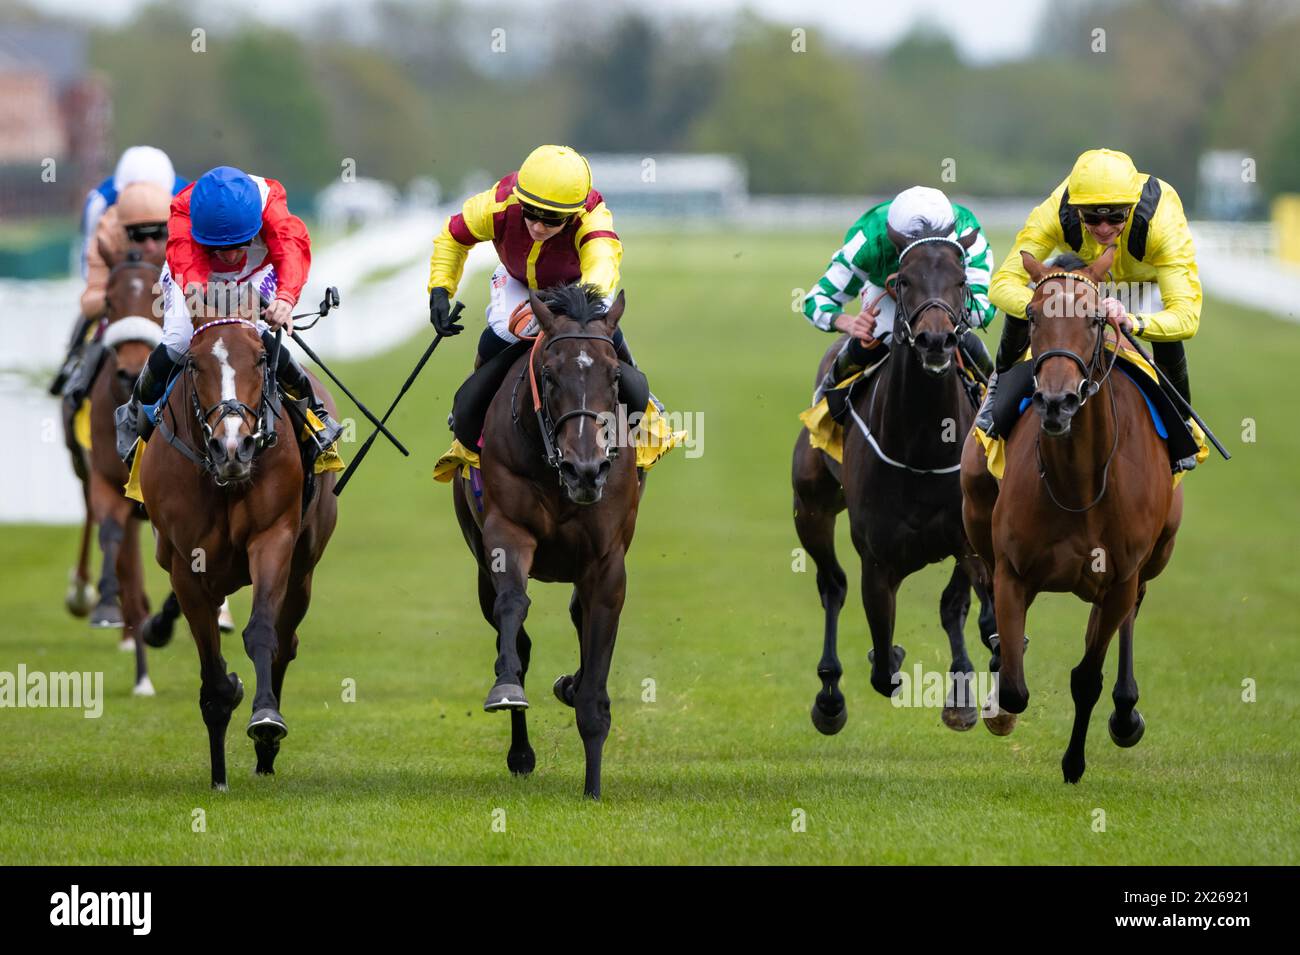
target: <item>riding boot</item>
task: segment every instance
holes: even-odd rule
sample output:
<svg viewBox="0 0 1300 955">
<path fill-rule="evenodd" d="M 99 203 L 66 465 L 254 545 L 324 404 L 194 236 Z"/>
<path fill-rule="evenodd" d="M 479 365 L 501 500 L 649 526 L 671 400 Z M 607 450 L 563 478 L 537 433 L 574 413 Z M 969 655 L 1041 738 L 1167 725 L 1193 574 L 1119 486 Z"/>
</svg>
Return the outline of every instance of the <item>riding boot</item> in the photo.
<svg viewBox="0 0 1300 955">
<path fill-rule="evenodd" d="M 992 358 L 982 340 L 973 330 L 968 329 L 960 339 L 960 346 L 964 360 L 971 366 L 978 370 L 980 376 L 987 380 L 994 372 L 994 368 Z"/>
<path fill-rule="evenodd" d="M 1004 373 L 1016 364 L 1024 353 L 1029 343 L 1029 325 L 1026 319 L 1005 315 L 995 369 L 990 377 L 984 400 L 976 416 L 974 425 L 991 438 L 1000 437 L 994 432 L 993 410 L 997 389 L 999 373 Z"/>
<path fill-rule="evenodd" d="M 79 316 L 75 326 L 59 371 L 52 381 L 48 389 L 50 395 L 59 396 L 64 394 L 67 382 L 78 366 L 87 334 L 93 324 L 99 320 L 97 316 L 93 317 Z"/>
<path fill-rule="evenodd" d="M 151 354 L 134 386 L 131 398 L 115 410 L 116 446 L 119 455 L 129 466 L 137 445 L 137 439 L 148 441 L 155 424 L 143 412 L 143 406 L 155 404 L 162 399 L 169 379 L 178 361 L 169 352 L 164 344 L 159 344 Z"/>
<path fill-rule="evenodd" d="M 105 347 L 100 341 L 91 341 L 84 344 L 72 373 L 68 376 L 63 389 L 63 396 L 75 410 L 79 406 L 88 394 L 107 352 Z"/>
<path fill-rule="evenodd" d="M 634 359 L 621 329 L 616 329 L 612 338 L 618 359 L 639 370 L 639 367 Z M 666 411 L 663 404 L 651 390 L 648 398 L 660 415 Z"/>
<path fill-rule="evenodd" d="M 1166 391 L 1176 392 L 1190 408 L 1190 388 L 1188 367 L 1183 342 L 1152 342 L 1152 356 L 1155 363 L 1168 381 Z M 1174 473 L 1193 470 L 1197 464 L 1196 455 L 1191 455 L 1173 463 L 1172 469 Z"/>
<path fill-rule="evenodd" d="M 310 378 L 302 367 L 294 358 L 288 348 L 281 346 L 276 377 L 280 385 L 298 399 L 306 399 L 311 410 L 324 426 L 320 431 L 312 433 L 311 438 L 323 452 L 335 443 L 343 432 L 343 426 L 336 421 L 314 391 Z M 273 335 L 266 330 L 262 335 L 265 346 L 270 350 L 274 342 Z"/>
<path fill-rule="evenodd" d="M 833 363 L 815 390 L 813 397 L 813 405 L 817 404 L 824 395 L 850 376 L 882 361 L 888 353 L 888 344 L 879 339 L 875 346 L 869 348 L 856 338 L 850 338 L 840 350 Z"/>
</svg>

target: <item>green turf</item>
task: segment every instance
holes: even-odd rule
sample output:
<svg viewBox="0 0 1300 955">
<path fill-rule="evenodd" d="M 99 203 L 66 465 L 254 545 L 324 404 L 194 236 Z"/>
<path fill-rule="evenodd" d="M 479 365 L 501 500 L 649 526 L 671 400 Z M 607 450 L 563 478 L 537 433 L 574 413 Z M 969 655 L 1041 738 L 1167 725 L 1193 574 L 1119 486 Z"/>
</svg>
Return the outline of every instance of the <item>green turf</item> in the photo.
<svg viewBox="0 0 1300 955">
<path fill-rule="evenodd" d="M 1190 353 L 1197 403 L 1236 456 L 1229 465 L 1214 459 L 1187 480 L 1187 513 L 1171 568 L 1152 586 L 1138 626 L 1136 664 L 1148 734 L 1135 750 L 1117 750 L 1106 735 L 1110 683 L 1093 717 L 1087 773 L 1078 787 L 1062 784 L 1059 767 L 1072 716 L 1067 673 L 1081 654 L 1086 608 L 1072 597 L 1044 596 L 1030 613 L 1029 710 L 1011 738 L 946 730 L 934 710 L 895 710 L 866 684 L 868 636 L 854 585 L 844 611 L 841 644 L 850 722 L 837 738 L 820 737 L 809 722 L 822 629 L 813 573 L 793 573 L 788 456 L 824 339 L 788 308 L 796 287 L 814 282 L 835 244 L 836 236 L 694 235 L 629 238 L 624 282 L 630 296 L 625 331 L 668 407 L 705 413 L 704 456 L 671 455 L 651 477 L 630 562 L 628 595 L 610 685 L 614 713 L 600 805 L 581 800 L 582 753 L 572 714 L 549 694 L 550 682 L 577 662 L 564 586 L 534 586 L 529 628 L 534 636 L 531 725 L 539 769 L 530 779 L 507 774 L 508 719 L 479 708 L 492 679 L 492 637 L 476 606 L 473 565 L 454 522 L 448 489 L 428 477 L 448 438 L 444 420 L 452 391 L 469 364 L 485 294 L 480 280 L 466 294 L 471 333 L 444 344 L 393 423 L 414 453 L 406 460 L 381 443 L 342 501 L 341 524 L 321 568 L 282 708 L 290 727 L 274 779 L 253 778 L 247 700 L 235 714 L 228 740 L 230 793 L 211 793 L 195 656 L 183 625 L 173 646 L 151 654 L 156 699 L 131 698 L 129 657 L 65 613 L 60 602 L 76 534 L 71 528 L 7 527 L 0 537 L 0 669 L 105 670 L 107 699 L 101 720 L 67 710 L 0 710 L 0 863 L 720 862 L 1131 863 L 1296 863 L 1298 851 L 1296 574 L 1300 445 L 1288 383 L 1300 361 L 1300 328 L 1211 302 Z M 947 567 L 910 578 L 900 594 L 898 639 L 914 662 L 941 669 L 948 660 L 936 608 Z M 415 341 L 394 354 L 347 369 L 347 380 L 378 406 L 392 394 L 421 349 Z M 251 684 L 251 668 L 237 633 L 226 640 L 226 659 Z M 841 526 L 841 554 L 853 580 L 858 564 Z M 1257 680 L 1258 703 L 1241 702 L 1243 679 Z M 1258 442 L 1242 443 L 1242 419 L 1256 419 Z M 356 680 L 358 702 L 341 702 L 341 682 Z M 206 810 L 206 833 L 192 832 L 192 810 Z M 657 703 L 641 702 L 645 679 L 655 680 Z M 493 810 L 505 809 L 506 832 L 493 832 Z M 984 664 L 972 620 L 967 629 L 977 663 Z M 795 809 L 806 812 L 806 832 L 791 831 Z M 1105 810 L 1106 832 L 1094 832 L 1095 809 Z M 165 588 L 154 566 L 152 594 Z"/>
</svg>

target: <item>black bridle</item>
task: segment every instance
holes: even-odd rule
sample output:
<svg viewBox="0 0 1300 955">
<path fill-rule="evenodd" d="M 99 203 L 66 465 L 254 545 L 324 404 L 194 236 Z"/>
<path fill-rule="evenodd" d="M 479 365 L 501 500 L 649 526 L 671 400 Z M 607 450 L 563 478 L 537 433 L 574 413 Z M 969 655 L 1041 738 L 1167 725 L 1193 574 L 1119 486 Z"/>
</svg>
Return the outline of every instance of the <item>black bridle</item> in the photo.
<svg viewBox="0 0 1300 955">
<path fill-rule="evenodd" d="M 575 418 L 589 417 L 599 425 L 603 417 L 610 413 L 597 411 L 583 406 L 563 413 L 557 417 L 552 416 L 548 386 L 549 375 L 544 368 L 540 384 L 536 380 L 535 358 L 540 359 L 548 349 L 558 342 L 566 340 L 588 340 L 606 343 L 617 353 L 617 348 L 611 336 L 587 332 L 567 332 L 551 336 L 546 336 L 540 349 L 540 355 L 529 354 L 526 372 L 532 376 L 535 398 L 535 411 L 547 464 L 558 472 L 563 460 L 563 454 L 558 445 L 559 432 L 566 422 Z M 611 461 L 617 459 L 619 451 L 619 442 L 615 438 L 606 448 L 606 454 Z M 619 372 L 615 372 L 613 394 L 615 408 L 618 403 Z M 519 421 L 512 394 L 512 409 L 514 420 Z"/>
<path fill-rule="evenodd" d="M 1079 406 L 1080 410 L 1090 397 L 1096 394 L 1106 382 L 1118 361 L 1119 353 L 1118 340 L 1109 363 L 1105 359 L 1105 330 L 1108 324 L 1105 314 L 1098 309 L 1087 316 L 1089 327 L 1095 328 L 1095 338 L 1091 356 L 1087 363 L 1076 353 L 1068 349 L 1050 349 L 1035 355 L 1033 367 L 1033 385 L 1036 393 L 1038 389 L 1037 374 L 1044 363 L 1051 358 L 1060 357 L 1070 360 L 1079 368 L 1083 376 L 1078 387 Z M 1073 513 L 1084 513 L 1097 505 L 1106 492 L 1110 467 L 1117 450 L 1119 437 L 1117 401 L 1112 388 L 1109 393 L 1113 420 L 1114 439 L 1102 471 L 1101 488 L 1092 501 L 1083 507 L 1076 508 L 1063 505 L 1053 492 L 1041 454 L 1041 428 L 1036 440 L 1036 455 L 1040 476 L 1051 500 L 1058 508 Z M 1095 294 L 1099 304 L 1102 298 L 1100 287 L 1088 277 L 1067 271 L 1055 271 L 1043 275 L 1037 283 L 1040 288 L 1044 282 L 1055 279 L 1076 281 L 1091 289 Z M 1031 329 L 1038 319 L 1031 306 L 1026 306 L 1026 313 Z M 1097 378 L 1104 365 L 1104 372 Z"/>
<path fill-rule="evenodd" d="M 252 436 L 255 444 L 254 456 L 266 448 L 274 446 L 277 440 L 275 426 L 277 414 L 267 413 L 278 407 L 274 370 L 263 348 L 259 361 L 263 368 L 261 395 L 257 408 L 235 398 L 223 399 L 204 409 L 198 397 L 197 365 L 190 353 L 186 357 L 182 371 L 188 378 L 191 413 L 202 434 L 201 451 L 190 447 L 177 433 L 174 427 L 175 415 L 173 410 L 173 427 L 168 428 L 161 413 L 158 418 L 158 428 L 164 439 L 221 487 L 229 483 L 220 478 L 209 449 L 217 426 L 228 417 L 235 416 L 256 428 Z M 227 318 L 206 323 L 195 331 L 191 344 L 203 332 L 215 326 L 237 324 L 257 331 L 256 325 L 243 319 Z"/>
<path fill-rule="evenodd" d="M 944 298 L 937 296 L 926 299 L 913 308 L 909 308 L 904 301 L 904 292 L 900 289 L 895 292 L 896 306 L 893 336 L 911 349 L 916 349 L 916 338 L 912 325 L 913 321 L 923 313 L 933 308 L 937 308 L 945 312 L 953 326 L 953 332 L 959 340 L 970 327 L 970 298 L 968 294 L 964 296 L 960 311 Z M 900 272 L 903 260 L 911 250 L 923 244 L 940 243 L 953 247 L 958 252 L 958 263 L 964 267 L 966 249 L 956 239 L 946 236 L 928 236 L 913 241 L 902 249 L 899 256 Z"/>
</svg>

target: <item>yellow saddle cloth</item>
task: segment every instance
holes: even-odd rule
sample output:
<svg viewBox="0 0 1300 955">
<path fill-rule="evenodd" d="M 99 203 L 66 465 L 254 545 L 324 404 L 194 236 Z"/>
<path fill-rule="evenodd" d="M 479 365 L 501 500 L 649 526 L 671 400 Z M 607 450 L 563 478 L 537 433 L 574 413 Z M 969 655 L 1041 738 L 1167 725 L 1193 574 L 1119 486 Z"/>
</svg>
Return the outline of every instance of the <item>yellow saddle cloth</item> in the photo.
<svg viewBox="0 0 1300 955">
<path fill-rule="evenodd" d="M 74 436 L 77 442 L 82 449 L 89 452 L 91 448 L 91 403 L 88 397 L 83 400 L 74 415 L 72 424 Z"/>
<path fill-rule="evenodd" d="M 1006 439 L 1002 437 L 991 437 L 981 429 L 975 427 L 974 434 L 985 453 L 987 468 L 996 479 L 1001 480 L 1004 474 L 1006 463 Z M 1158 381 L 1158 374 L 1142 355 L 1126 345 L 1119 353 L 1119 358 L 1130 367 L 1154 380 Z M 1198 464 L 1203 463 L 1209 455 L 1210 447 L 1203 431 L 1194 420 L 1189 420 L 1188 423 L 1198 447 L 1196 458 Z M 1181 471 L 1172 475 L 1173 486 L 1177 487 L 1186 472 Z M 1115 351 L 1115 343 L 1107 340 L 1106 346 L 1109 351 Z M 1032 356 L 1027 352 L 1025 360 L 1032 360 Z"/>
<path fill-rule="evenodd" d="M 686 438 L 688 432 L 672 430 L 668 422 L 655 406 L 653 402 L 649 402 L 636 430 L 636 466 L 647 472 L 666 454 Z M 468 477 L 470 467 L 480 467 L 479 454 L 454 438 L 450 447 L 436 462 L 433 473 L 434 480 L 449 484 L 458 472 L 464 477 Z"/>
<path fill-rule="evenodd" d="M 137 443 L 129 476 L 123 492 L 127 498 L 143 504 L 144 502 L 139 480 L 140 469 L 147 443 L 140 438 Z M 318 475 L 329 471 L 343 471 L 346 464 L 339 453 L 336 442 L 317 456 L 313 466 L 313 472 Z M 300 432 L 299 438 L 301 442 L 309 441 L 309 434 L 323 429 L 324 425 L 309 407 L 306 411 L 307 420 Z"/>
</svg>

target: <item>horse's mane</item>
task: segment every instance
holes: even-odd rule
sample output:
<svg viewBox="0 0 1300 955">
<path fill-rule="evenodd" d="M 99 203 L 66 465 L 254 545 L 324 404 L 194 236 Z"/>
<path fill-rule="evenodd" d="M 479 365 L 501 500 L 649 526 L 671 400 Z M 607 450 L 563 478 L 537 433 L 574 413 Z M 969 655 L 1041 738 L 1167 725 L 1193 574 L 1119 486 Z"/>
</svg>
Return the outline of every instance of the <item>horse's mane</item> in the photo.
<svg viewBox="0 0 1300 955">
<path fill-rule="evenodd" d="M 1083 258 L 1072 252 L 1060 254 L 1048 261 L 1046 264 L 1056 269 L 1064 271 L 1079 271 L 1087 269 L 1090 265 Z"/>
<path fill-rule="evenodd" d="M 593 285 L 585 283 L 559 286 L 538 292 L 539 297 L 549 310 L 556 314 L 562 314 L 584 326 L 590 322 L 604 319 L 606 312 L 603 293 Z"/>
</svg>

